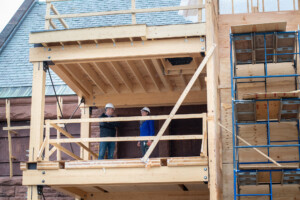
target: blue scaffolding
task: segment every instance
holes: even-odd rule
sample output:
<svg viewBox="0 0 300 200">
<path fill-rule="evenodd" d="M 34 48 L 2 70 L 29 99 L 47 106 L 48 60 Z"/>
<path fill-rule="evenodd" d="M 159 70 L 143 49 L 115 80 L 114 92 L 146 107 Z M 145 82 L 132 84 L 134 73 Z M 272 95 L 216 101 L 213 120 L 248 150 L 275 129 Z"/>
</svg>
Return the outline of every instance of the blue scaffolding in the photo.
<svg viewBox="0 0 300 200">
<path fill-rule="evenodd" d="M 268 89 L 267 79 L 273 79 L 285 77 L 289 77 L 294 80 L 295 90 L 299 90 L 299 82 L 298 77 L 300 76 L 297 70 L 297 61 L 300 50 L 300 31 L 291 31 L 287 32 L 272 32 L 254 33 L 230 34 L 231 81 L 232 113 L 233 162 L 234 186 L 234 200 L 240 199 L 242 197 L 266 196 L 273 200 L 273 195 L 272 184 L 300 184 L 300 171 L 299 167 L 300 159 L 300 141 L 299 112 L 300 98 L 296 97 L 292 98 L 284 98 L 244 99 L 238 97 L 239 86 L 246 83 L 251 84 L 264 83 L 264 91 L 267 95 Z M 298 163 L 298 167 L 292 168 L 277 167 L 264 169 L 256 167 L 257 165 L 272 164 L 270 160 L 263 162 L 240 162 L 239 149 L 250 148 L 266 148 L 268 157 L 270 154 L 270 148 L 279 147 L 284 148 L 289 147 L 298 148 L 298 159 L 294 160 L 286 160 L 276 161 L 279 163 Z M 250 146 L 240 145 L 238 138 L 240 127 L 244 125 L 255 125 L 257 124 L 264 124 L 266 127 L 266 138 L 267 144 L 263 145 L 254 145 Z M 296 123 L 298 135 L 298 140 L 271 140 L 270 123 L 281 123 L 292 122 Z M 237 66 L 241 67 L 246 64 L 263 64 L 264 69 L 263 74 L 252 76 L 239 76 L 237 72 Z M 261 185 L 259 184 L 269 185 L 269 193 L 263 194 L 241 194 L 240 186 L 249 185 Z M 294 72 L 290 74 L 285 73 L 286 69 L 282 69 L 283 74 L 272 74 L 268 73 L 268 63 L 285 63 L 290 62 Z M 265 102 L 266 108 L 266 119 L 257 119 L 256 114 L 256 104 L 259 102 Z M 280 102 L 280 110 L 278 115 L 278 119 L 270 118 L 270 104 L 275 101 Z M 267 173 L 268 182 L 260 182 L 257 176 L 261 173 Z M 272 175 L 276 172 L 280 172 L 282 177 L 280 181 L 272 179 Z M 253 168 L 245 169 L 242 165 L 253 165 Z"/>
</svg>

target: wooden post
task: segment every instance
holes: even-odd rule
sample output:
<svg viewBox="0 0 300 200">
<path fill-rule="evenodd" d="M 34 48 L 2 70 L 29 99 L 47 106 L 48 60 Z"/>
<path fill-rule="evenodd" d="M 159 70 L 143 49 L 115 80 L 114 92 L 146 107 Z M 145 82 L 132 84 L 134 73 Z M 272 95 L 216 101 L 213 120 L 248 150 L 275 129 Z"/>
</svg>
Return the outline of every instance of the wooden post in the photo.
<svg viewBox="0 0 300 200">
<path fill-rule="evenodd" d="M 159 146 L 159 157 L 169 157 L 170 155 L 170 141 L 160 141 Z M 169 128 L 165 131 L 164 135 L 170 135 L 169 132 L 170 132 Z M 163 121 L 160 120 L 159 123 L 159 127 L 161 128 L 163 124 Z"/>
<path fill-rule="evenodd" d="M 8 130 L 8 142 L 9 158 L 9 163 L 10 173 L 10 177 L 13 177 L 13 171 L 12 154 L 12 147 L 11 132 L 12 131 Z M 6 115 L 7 123 L 7 127 L 10 127 L 11 126 L 10 121 L 10 100 L 8 99 L 6 99 Z"/>
<path fill-rule="evenodd" d="M 30 130 L 29 153 L 29 161 L 36 161 L 39 150 L 42 144 L 43 139 L 44 119 L 45 94 L 45 86 L 46 74 L 43 68 L 43 62 L 34 62 L 33 65 L 33 71 L 32 92 L 31 113 Z M 37 192 L 37 186 L 29 186 L 27 193 L 27 199 L 34 200 L 40 200 L 39 196 Z"/>
<path fill-rule="evenodd" d="M 90 138 L 90 132 L 91 128 L 90 123 L 84 122 L 86 123 L 81 123 L 80 130 L 80 134 L 81 138 Z M 81 109 L 81 119 L 86 119 L 90 118 L 90 111 L 88 106 L 87 108 L 84 104 L 80 109 Z M 80 150 L 80 157 L 84 160 L 89 160 L 91 157 L 90 153 L 84 150 L 85 149 L 81 147 Z M 82 143 L 87 147 L 90 148 L 90 144 L 87 142 Z M 80 102 L 80 99 L 79 100 Z"/>
<path fill-rule="evenodd" d="M 208 62 L 206 67 L 207 71 L 207 109 L 208 115 L 207 119 L 208 133 L 208 141 L 209 163 L 209 167 L 210 175 L 209 179 L 210 193 L 210 200 L 217 200 L 222 199 L 222 169 L 221 171 L 222 158 L 221 154 L 222 148 L 222 144 L 220 132 L 220 128 L 218 125 L 220 114 L 220 97 L 218 89 L 219 67 L 219 63 L 218 48 Z M 218 44 L 218 24 L 217 13 L 214 12 L 215 6 L 217 6 L 217 0 L 206 0 L 206 41 L 208 48 L 214 44 Z"/>
<path fill-rule="evenodd" d="M 206 116 L 202 118 L 202 127 L 203 137 L 202 142 L 201 151 L 200 155 L 205 157 L 209 156 L 207 154 L 207 118 Z"/>
<path fill-rule="evenodd" d="M 59 101 L 58 99 L 57 106 L 56 110 L 57 108 L 57 118 L 58 120 L 61 119 L 63 110 L 63 101 L 62 97 L 58 97 Z M 58 148 L 57 150 L 57 161 L 60 161 L 61 159 L 61 152 Z M 59 131 L 57 129 L 57 139 L 60 139 L 61 135 Z M 61 113 L 59 107 L 59 105 L 61 109 Z"/>
<path fill-rule="evenodd" d="M 46 8 L 46 16 L 49 16 L 50 15 L 51 3 L 48 3 L 47 1 Z M 45 29 L 48 30 L 50 29 L 50 20 L 52 19 L 45 19 Z"/>
<path fill-rule="evenodd" d="M 136 7 L 135 2 L 136 4 L 135 0 L 131 0 L 131 8 L 133 11 Z M 136 14 L 134 14 L 136 13 L 132 14 L 132 24 L 136 24 Z"/>
<path fill-rule="evenodd" d="M 31 111 L 30 132 L 29 155 L 29 161 L 36 161 L 37 155 L 43 141 L 44 118 L 45 95 L 45 84 L 46 74 L 44 70 L 43 69 L 43 63 L 41 62 L 36 62 L 34 63 L 33 64 L 33 70 L 32 93 Z"/>
<path fill-rule="evenodd" d="M 198 11 L 198 23 L 201 23 L 202 21 L 202 8 L 199 8 Z M 201 6 L 203 5 L 203 0 L 198 0 L 198 5 Z"/>
</svg>

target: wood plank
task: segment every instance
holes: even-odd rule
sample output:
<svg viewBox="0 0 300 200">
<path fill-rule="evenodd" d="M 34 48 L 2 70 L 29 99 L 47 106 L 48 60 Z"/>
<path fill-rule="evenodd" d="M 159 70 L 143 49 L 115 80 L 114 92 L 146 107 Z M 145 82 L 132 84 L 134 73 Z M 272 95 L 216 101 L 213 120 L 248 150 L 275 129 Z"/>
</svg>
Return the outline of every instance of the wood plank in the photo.
<svg viewBox="0 0 300 200">
<path fill-rule="evenodd" d="M 62 61 L 67 62 L 65 61 L 91 60 L 107 60 L 120 59 L 124 60 L 130 57 L 134 57 L 135 59 L 144 58 L 152 58 L 157 56 L 162 57 L 166 56 L 177 57 L 175 56 L 184 57 L 188 54 L 198 54 L 205 51 L 205 46 L 204 42 L 201 42 L 199 38 L 195 37 L 196 38 L 189 38 L 189 42 L 185 42 L 183 38 L 177 39 L 153 40 L 148 40 L 143 42 L 136 42 L 133 47 L 130 42 L 118 42 L 118 46 L 114 46 L 110 43 L 103 43 L 97 47 L 95 44 L 82 44 L 82 48 L 78 48 L 78 45 L 68 45 L 68 48 L 63 49 L 59 46 L 51 47 L 51 51 L 45 51 L 43 47 L 30 48 L 30 62 L 39 61 L 51 60 L 55 62 Z"/>
<path fill-rule="evenodd" d="M 95 138 L 82 138 L 62 139 L 50 139 L 50 141 L 49 141 L 51 144 L 56 143 L 79 143 L 84 142 L 88 143 L 93 142 L 112 142 L 131 141 L 137 141 L 150 140 L 154 140 L 155 138 L 155 136 L 132 136 L 130 137 L 115 137 Z M 203 135 L 169 135 L 167 136 L 163 136 L 162 135 L 161 140 L 190 140 L 203 139 Z"/>
<path fill-rule="evenodd" d="M 79 63 L 78 64 L 83 71 L 87 74 L 92 81 L 97 87 L 100 91 L 104 93 L 104 94 L 108 92 L 106 90 L 106 84 L 102 81 L 104 80 L 101 80 L 99 76 L 98 77 L 96 71 L 93 70 L 91 65 L 87 64 Z"/>
<path fill-rule="evenodd" d="M 144 92 L 148 92 L 147 91 L 146 83 L 140 72 L 136 66 L 132 61 L 125 61 L 125 62 L 128 66 L 130 70 L 131 70 L 138 82 L 141 87 L 142 88 Z"/>
<path fill-rule="evenodd" d="M 33 63 L 33 73 L 32 92 L 31 111 L 30 130 L 29 153 L 29 161 L 35 161 L 38 153 L 43 141 L 44 118 L 45 96 L 45 88 L 46 74 L 44 70 L 43 69 L 43 63 L 41 62 L 36 62 L 38 63 Z"/>
<path fill-rule="evenodd" d="M 70 14 L 52 15 L 48 15 L 44 18 L 49 19 L 70 18 L 84 17 L 99 16 L 111 15 L 128 14 L 144 13 L 157 12 L 165 12 L 170 11 L 187 10 L 204 8 L 204 6 L 202 5 L 193 5 L 191 6 L 181 6 L 167 7 L 151 8 L 141 9 L 121 10 L 112 11 L 100 12 L 81 13 L 75 14 Z"/>
<path fill-rule="evenodd" d="M 88 94 L 92 96 L 93 92 L 93 87 L 91 83 L 84 77 L 82 72 L 79 68 L 79 65 L 77 64 L 72 64 L 72 66 L 66 64 L 62 64 L 62 66 L 71 76 L 71 78 L 75 80 Z"/>
<path fill-rule="evenodd" d="M 200 182 L 205 180 L 204 177 L 208 177 L 208 171 L 204 171 L 205 166 L 188 166 L 184 167 L 155 167 L 147 169 L 148 168 L 136 168 L 133 171 L 132 168 L 112 168 L 108 170 L 90 169 L 69 169 L 51 170 L 47 170 L 43 178 L 48 186 L 62 185 L 66 185 L 70 184 L 74 186 L 78 185 L 82 185 L 119 184 L 137 184 L 148 183 L 146 184 L 155 183 L 169 183 L 167 184 L 176 183 L 183 183 Z M 41 172 L 38 170 L 28 170 L 23 172 L 23 185 L 36 185 L 40 184 L 41 180 Z"/>
<path fill-rule="evenodd" d="M 98 118 L 78 119 L 69 119 L 51 120 L 47 120 L 47 122 L 51 124 L 55 124 L 55 127 L 58 127 L 57 124 L 61 124 L 64 123 L 68 124 L 73 123 L 81 123 L 88 122 L 92 123 L 107 122 L 113 122 L 120 121 L 118 122 L 125 121 L 136 121 L 155 120 L 160 120 L 167 119 L 169 115 L 152 115 L 148 116 L 138 116 L 122 117 L 102 118 Z M 173 116 L 173 119 L 185 119 L 198 118 L 202 118 L 206 116 L 206 113 L 198 113 L 196 114 L 177 114 Z"/>
<path fill-rule="evenodd" d="M 89 143 L 85 142 L 82 142 L 82 146 L 83 144 L 86 148 L 81 147 L 80 150 L 80 154 L 82 159 L 83 157 L 83 160 L 90 160 L 92 154 L 95 159 L 99 158 L 98 157 L 97 154 L 93 153 L 91 153 L 90 147 L 91 147 Z M 81 123 L 80 126 L 80 138 L 90 138 L 91 136 L 91 124 L 89 123 Z M 86 119 L 90 118 L 90 107 L 86 106 L 83 104 L 81 108 L 80 107 L 81 113 L 81 119 Z M 88 151 L 85 151 L 87 147 Z"/>
<path fill-rule="evenodd" d="M 56 65 L 50 66 L 53 71 L 71 88 L 78 96 L 83 97 L 81 96 L 87 97 L 91 95 L 75 80 L 71 78 L 73 76 L 62 66 L 64 65 L 58 64 L 60 65 Z"/>
<path fill-rule="evenodd" d="M 110 65 L 115 71 L 119 76 L 121 79 L 125 84 L 128 89 L 132 92 L 133 92 L 133 85 L 131 81 L 129 79 L 127 75 L 123 69 L 118 62 L 109 62 Z"/>
<path fill-rule="evenodd" d="M 68 29 L 69 27 L 63 18 L 59 18 L 59 20 L 63 26 L 64 28 Z M 56 8 L 55 8 L 53 4 L 51 4 L 51 7 L 50 7 L 54 14 L 56 15 L 60 15 L 60 14 Z"/>
<path fill-rule="evenodd" d="M 267 23 L 253 24 L 239 25 L 231 26 L 231 33 L 236 34 L 244 33 L 261 32 L 281 32 L 286 31 L 286 28 L 287 22 L 273 22 L 271 23 Z"/>
<path fill-rule="evenodd" d="M 70 138 L 75 138 L 72 135 L 60 127 L 55 124 L 52 123 L 47 120 L 46 124 L 48 123 L 63 134 L 67 137 Z M 87 151 L 93 156 L 96 158 L 99 156 L 92 151 L 86 146 L 84 144 L 80 142 L 76 142 L 76 144 L 77 144 L 81 147 Z M 51 144 L 57 147 L 58 149 L 57 145 L 54 144 L 56 143 L 51 143 Z"/>
<path fill-rule="evenodd" d="M 9 171 L 10 177 L 13 177 L 13 171 L 12 154 L 12 144 L 11 131 L 8 131 L 8 149 L 9 167 Z M 9 127 L 11 126 L 10 109 L 10 101 L 11 100 L 7 99 L 5 101 L 5 111 L 7 123 L 8 128 Z"/>
<path fill-rule="evenodd" d="M 152 63 L 154 66 L 160 79 L 164 85 L 167 90 L 173 91 L 173 88 L 169 79 L 164 74 L 163 69 L 161 65 L 157 59 L 152 59 Z"/>
<path fill-rule="evenodd" d="M 157 73 L 154 68 L 152 68 L 147 60 L 141 60 L 142 64 L 143 65 L 155 86 L 158 91 L 161 91 L 160 83 L 159 80 L 158 81 L 156 74 L 157 76 Z"/>
<path fill-rule="evenodd" d="M 168 126 L 184 100 L 201 72 L 208 61 L 210 57 L 213 53 L 216 46 L 217 45 L 212 45 L 211 49 L 210 49 L 198 68 L 181 95 L 173 108 L 170 114 L 164 123 L 157 135 L 155 140 L 152 143 L 146 153 L 142 159 L 143 162 L 147 162 L 147 161 L 149 157 L 153 151 L 155 147 L 159 141 L 164 132 Z"/>
<path fill-rule="evenodd" d="M 61 151 L 73 158 L 79 160 L 83 160 L 81 158 L 68 150 L 60 145 L 56 143 L 52 143 L 53 147 L 54 146 Z"/>
<path fill-rule="evenodd" d="M 118 82 L 114 77 L 111 72 L 110 70 L 109 72 L 108 66 L 107 66 L 102 63 L 98 63 L 94 62 L 93 65 L 96 70 L 102 75 L 103 75 L 106 80 L 112 87 L 117 93 L 120 93 L 120 86 Z"/>
<path fill-rule="evenodd" d="M 145 38 L 149 40 L 154 39 L 169 38 L 190 37 L 203 36 L 206 34 L 205 29 L 205 23 L 193 24 L 166 25 L 160 26 L 147 26 L 143 24 L 129 26 L 129 25 L 122 26 L 104 27 L 85 28 L 79 29 L 59 30 L 43 32 L 38 32 L 30 33 L 29 43 L 33 44 L 48 43 L 60 43 L 82 41 L 99 41 L 103 41 L 107 39 L 138 38 Z M 201 37 L 203 38 L 203 43 L 205 43 L 205 37 Z"/>
</svg>

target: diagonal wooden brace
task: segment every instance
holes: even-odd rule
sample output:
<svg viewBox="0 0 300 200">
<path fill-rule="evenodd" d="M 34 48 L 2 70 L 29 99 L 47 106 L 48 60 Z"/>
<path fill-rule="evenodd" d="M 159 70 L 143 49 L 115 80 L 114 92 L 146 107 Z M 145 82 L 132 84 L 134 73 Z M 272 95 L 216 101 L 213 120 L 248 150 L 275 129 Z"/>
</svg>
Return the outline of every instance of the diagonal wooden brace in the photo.
<svg viewBox="0 0 300 200">
<path fill-rule="evenodd" d="M 163 134 L 178 110 L 182 103 L 186 97 L 197 79 L 205 66 L 209 59 L 213 54 L 214 51 L 216 47 L 216 44 L 213 44 L 211 48 L 209 50 L 207 54 L 199 66 L 194 74 L 186 87 L 176 103 L 167 119 L 166 120 L 158 133 L 155 139 L 150 146 L 148 150 L 144 156 L 141 160 L 144 162 L 146 162 L 156 146 L 160 139 Z"/>
</svg>

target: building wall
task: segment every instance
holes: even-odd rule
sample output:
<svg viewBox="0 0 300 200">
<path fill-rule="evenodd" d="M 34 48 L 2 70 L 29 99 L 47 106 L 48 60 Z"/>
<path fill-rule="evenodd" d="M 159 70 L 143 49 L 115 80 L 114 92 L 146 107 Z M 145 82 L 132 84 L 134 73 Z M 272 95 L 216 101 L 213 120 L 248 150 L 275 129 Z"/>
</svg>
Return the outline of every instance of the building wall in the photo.
<svg viewBox="0 0 300 200">
<path fill-rule="evenodd" d="M 287 21 L 287 31 L 296 31 L 298 26 L 300 23 L 300 13 L 297 11 L 287 11 L 285 12 L 276 12 L 262 13 L 246 14 L 224 15 L 219 15 L 219 44 L 220 70 L 221 74 L 219 87 L 221 96 L 221 123 L 231 130 L 232 130 L 231 96 L 230 73 L 230 43 L 229 39 L 230 27 L 234 25 L 262 23 Z M 232 134 L 222 130 L 223 156 L 223 199 L 226 200 L 233 199 L 233 169 Z M 244 132 L 244 137 L 251 143 L 255 145 L 263 142 L 266 136 L 264 127 L 252 126 L 253 127 L 248 127 L 246 132 Z M 298 189 L 293 186 L 275 186 L 275 199 L 298 199 L 300 194 Z M 280 80 L 276 79 L 277 83 L 272 83 L 273 87 L 269 87 L 269 91 L 276 92 L 294 90 L 292 82 L 289 80 Z M 298 158 L 294 151 L 276 149 L 272 156 L 279 160 L 287 158 L 287 154 L 294 159 Z M 244 93 L 259 92 L 263 92 L 264 87 L 260 84 L 255 87 L 248 86 L 241 91 Z M 261 156 L 249 148 L 246 159 L 261 159 Z M 283 127 L 276 123 L 274 129 L 278 130 L 274 133 L 279 137 L 285 137 L 282 130 L 275 127 Z M 273 75 L 282 71 L 283 65 L 274 65 L 277 69 L 273 68 Z M 292 126 L 286 125 L 283 129 L 291 134 L 294 134 Z M 244 66 L 248 73 L 256 72 L 252 66 Z M 259 191 L 260 189 L 253 187 L 244 188 L 243 192 L 251 191 L 255 190 Z"/>
<path fill-rule="evenodd" d="M 22 186 L 22 172 L 20 169 L 20 162 L 26 162 L 28 159 L 26 151 L 29 145 L 29 130 L 19 130 L 17 135 L 12 134 L 12 155 L 17 159 L 13 161 L 13 178 L 9 177 L 8 141 L 7 136 L 7 131 L 3 131 L 3 127 L 7 127 L 5 116 L 5 100 L 0 100 L 0 189 L 0 200 L 5 200 L 26 199 L 26 187 Z M 188 141 L 166 141 L 160 142 L 150 157 L 183 156 L 196 156 L 200 154 L 201 145 L 200 141 L 190 140 Z M 16 99 L 11 99 L 11 126 L 19 126 L 30 125 L 30 114 L 31 100 L 27 98 L 20 98 Z M 187 134 L 198 134 L 202 132 L 202 123 L 201 119 L 188 119 L 184 120 L 173 120 L 165 134 L 178 134 L 182 135 Z M 119 142 L 116 147 L 115 158 L 141 158 L 141 151 L 136 147 L 136 142 Z M 122 122 L 117 132 L 119 136 L 139 136 L 139 122 Z M 63 97 L 63 112 L 64 118 L 69 118 L 78 105 L 78 98 L 74 96 Z M 45 119 L 56 119 L 56 99 L 53 97 L 46 97 Z M 206 105 L 183 106 L 179 109 L 178 114 L 191 113 L 197 113 L 206 112 Z M 125 108 L 116 110 L 116 116 L 136 116 L 140 115 L 140 108 Z M 44 190 L 46 199 L 69 199 L 64 195 L 46 187 Z M 80 137 L 80 124 L 68 124 L 66 129 L 75 137 Z M 151 109 L 152 115 L 168 114 L 173 107 L 155 107 Z M 91 137 L 99 137 L 99 123 L 91 123 Z M 95 118 L 100 116 L 104 112 L 104 108 L 93 108 L 91 117 Z M 70 144 L 63 144 L 64 147 L 71 151 L 73 150 L 75 154 L 79 155 L 79 149 L 76 144 L 72 144 L 72 149 Z M 164 121 L 155 121 L 155 132 L 157 133 L 159 129 L 162 125 Z M 90 146 L 94 152 L 98 152 L 99 147 L 99 143 L 95 143 Z M 80 118 L 80 109 L 75 113 L 74 118 Z M 56 137 L 56 131 L 51 129 L 51 137 Z M 62 160 L 72 159 L 62 153 Z M 50 159 L 56 159 L 55 152 Z"/>
</svg>

